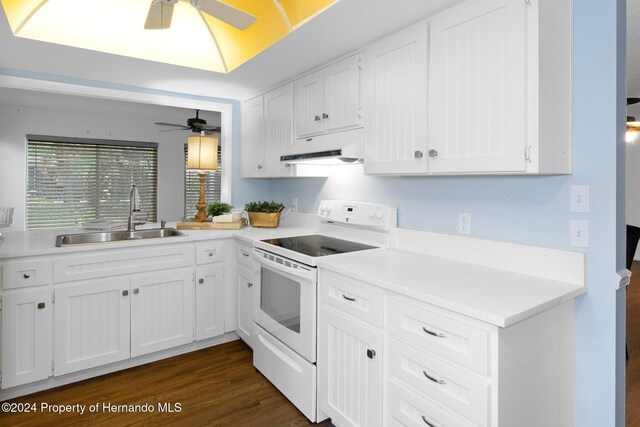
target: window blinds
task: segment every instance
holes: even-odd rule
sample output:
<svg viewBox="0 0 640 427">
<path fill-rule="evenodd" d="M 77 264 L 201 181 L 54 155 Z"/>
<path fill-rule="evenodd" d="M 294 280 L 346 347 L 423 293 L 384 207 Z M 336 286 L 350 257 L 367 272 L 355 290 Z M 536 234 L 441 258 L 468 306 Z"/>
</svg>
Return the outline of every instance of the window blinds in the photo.
<svg viewBox="0 0 640 427">
<path fill-rule="evenodd" d="M 191 219 L 196 215 L 197 211 L 196 205 L 199 198 L 199 172 L 196 170 L 191 170 L 187 169 L 187 145 L 184 146 L 185 170 L 185 178 L 184 219 Z M 208 204 L 221 201 L 221 181 L 222 163 L 221 146 L 219 143 L 218 148 L 218 169 L 214 171 L 208 171 L 205 183 L 205 199 Z"/>
<path fill-rule="evenodd" d="M 76 226 L 93 219 L 126 220 L 129 214 L 129 195 L 131 184 L 137 184 L 140 194 L 141 208 L 148 213 L 150 222 L 157 222 L 157 143 L 151 143 L 51 137 L 27 135 L 27 190 L 26 199 L 27 229 L 33 229 Z"/>
</svg>

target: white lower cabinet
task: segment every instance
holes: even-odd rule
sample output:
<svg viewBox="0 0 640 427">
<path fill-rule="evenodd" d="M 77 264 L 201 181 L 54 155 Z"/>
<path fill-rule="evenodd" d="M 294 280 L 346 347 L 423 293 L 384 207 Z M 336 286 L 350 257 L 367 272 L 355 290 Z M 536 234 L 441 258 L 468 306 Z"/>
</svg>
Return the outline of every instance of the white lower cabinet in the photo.
<svg viewBox="0 0 640 427">
<path fill-rule="evenodd" d="M 215 263 L 210 265 L 204 265 L 196 267 L 196 289 L 195 293 L 196 309 L 196 339 L 199 340 L 215 337 L 224 333 L 225 310 L 224 285 L 225 281 L 224 274 L 224 265 L 221 263 Z"/>
<path fill-rule="evenodd" d="M 455 427 L 570 426 L 575 424 L 575 306 L 572 300 L 503 328 L 320 268 L 319 275 L 319 295 L 318 372 L 320 388 L 320 408 L 338 427 L 381 425 L 400 426 Z M 382 295 L 384 303 L 378 303 L 378 295 Z M 381 318 L 385 326 L 379 328 Z"/>
<path fill-rule="evenodd" d="M 37 288 L 5 292 L 2 298 L 2 387 L 7 388 L 45 379 L 50 375 L 50 331 L 51 295 L 48 287 Z"/>
<path fill-rule="evenodd" d="M 72 284 L 55 287 L 54 354 L 56 376 L 124 360 L 130 358 L 130 280 L 127 276 L 78 282 Z"/>
<path fill-rule="evenodd" d="M 135 357 L 174 347 L 192 342 L 194 336 L 193 287 L 193 274 L 191 269 L 162 271 L 131 276 L 131 357 Z"/>
<path fill-rule="evenodd" d="M 237 266 L 237 284 L 239 304 L 238 305 L 238 324 L 236 332 L 242 340 L 250 346 L 252 346 L 251 338 L 253 334 L 253 296 L 254 282 L 258 279 L 257 274 L 242 266 Z"/>
<path fill-rule="evenodd" d="M 332 423 L 340 427 L 349 426 L 373 427 L 382 425 L 382 416 L 383 364 L 382 331 L 369 327 L 346 314 L 322 305 L 319 318 L 318 367 L 320 375 L 320 402 L 321 411 L 331 418 Z"/>
</svg>

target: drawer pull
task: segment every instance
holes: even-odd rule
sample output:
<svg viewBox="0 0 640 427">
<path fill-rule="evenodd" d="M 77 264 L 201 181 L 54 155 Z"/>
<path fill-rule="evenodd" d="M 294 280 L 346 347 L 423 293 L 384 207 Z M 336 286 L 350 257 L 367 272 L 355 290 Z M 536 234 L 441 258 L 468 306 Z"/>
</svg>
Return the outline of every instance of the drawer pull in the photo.
<svg viewBox="0 0 640 427">
<path fill-rule="evenodd" d="M 123 296 L 128 296 L 129 292 L 128 290 L 123 290 L 122 293 Z"/>
<path fill-rule="evenodd" d="M 249 253 L 242 251 L 241 252 L 243 257 L 248 257 L 250 256 Z"/>
<path fill-rule="evenodd" d="M 428 421 L 424 415 L 421 416 L 423 421 L 427 426 L 432 427 L 436 427 L 436 426 Z"/>
<path fill-rule="evenodd" d="M 140 291 L 139 288 L 135 288 L 133 291 L 134 294 L 139 294 Z"/>
<path fill-rule="evenodd" d="M 29 279 L 31 276 L 31 274 L 29 273 L 24 273 L 23 276 L 24 279 Z"/>
<path fill-rule="evenodd" d="M 446 336 L 445 334 L 439 333 L 434 332 L 429 330 L 424 327 L 422 327 L 422 330 L 426 333 L 432 336 L 441 338 L 445 338 Z"/>
<path fill-rule="evenodd" d="M 437 379 L 431 376 L 425 371 L 423 369 L 423 373 L 425 377 L 431 381 L 439 384 L 443 385 L 447 384 L 445 383 L 447 382 L 441 379 Z"/>
<path fill-rule="evenodd" d="M 37 305 L 38 310 L 39 309 L 44 309 L 45 307 L 45 303 L 43 302 L 39 303 Z"/>
<path fill-rule="evenodd" d="M 367 349 L 367 357 L 371 359 L 373 359 L 376 355 L 376 351 L 373 349 Z"/>
<path fill-rule="evenodd" d="M 247 287 L 250 288 L 254 285 L 253 284 L 252 282 L 247 282 Z"/>
<path fill-rule="evenodd" d="M 204 284 L 204 280 L 205 282 L 204 278 L 200 278 L 198 281 L 199 284 Z"/>
<path fill-rule="evenodd" d="M 213 257 L 215 253 L 216 252 L 210 251 L 208 254 L 208 256 Z"/>
<path fill-rule="evenodd" d="M 342 295 L 344 299 L 352 302 L 356 301 L 356 298 L 345 296 L 347 295 L 343 294 Z"/>
</svg>

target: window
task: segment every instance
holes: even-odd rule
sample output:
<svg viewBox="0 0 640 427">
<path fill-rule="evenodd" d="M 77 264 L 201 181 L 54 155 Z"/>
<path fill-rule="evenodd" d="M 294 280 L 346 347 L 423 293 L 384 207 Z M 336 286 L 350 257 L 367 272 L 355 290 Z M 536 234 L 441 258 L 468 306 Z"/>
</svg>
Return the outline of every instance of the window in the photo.
<svg viewBox="0 0 640 427">
<path fill-rule="evenodd" d="M 199 172 L 195 170 L 191 170 L 187 169 L 187 145 L 185 144 L 184 148 L 185 180 L 184 219 L 192 218 L 196 215 L 197 211 L 196 203 L 198 202 L 200 185 L 199 180 Z M 205 183 L 205 199 L 208 204 L 221 201 L 221 190 L 222 164 L 222 152 L 221 143 L 218 146 L 218 169 L 214 171 L 208 171 Z"/>
<path fill-rule="evenodd" d="M 150 222 L 157 221 L 157 143 L 68 138 L 27 135 L 27 190 L 26 199 L 27 229 L 33 229 L 75 226 L 94 219 L 117 220 L 127 220 L 129 213 L 129 195 L 131 184 L 137 184 L 140 194 L 141 208 L 148 213 Z"/>
</svg>

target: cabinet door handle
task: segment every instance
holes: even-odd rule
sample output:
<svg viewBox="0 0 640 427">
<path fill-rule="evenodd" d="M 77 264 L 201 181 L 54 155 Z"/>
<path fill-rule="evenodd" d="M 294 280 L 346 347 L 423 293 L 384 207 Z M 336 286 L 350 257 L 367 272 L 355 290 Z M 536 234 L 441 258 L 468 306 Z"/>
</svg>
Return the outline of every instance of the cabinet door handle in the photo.
<svg viewBox="0 0 640 427">
<path fill-rule="evenodd" d="M 123 296 L 128 296 L 129 292 L 128 290 L 123 290 L 122 293 Z"/>
<path fill-rule="evenodd" d="M 316 115 L 314 119 L 316 122 L 321 120 L 321 117 L 317 115 Z"/>
<path fill-rule="evenodd" d="M 376 355 L 376 351 L 373 349 L 367 349 L 367 357 L 371 359 L 373 359 Z"/>
<path fill-rule="evenodd" d="M 31 274 L 29 273 L 24 273 L 23 276 L 24 279 L 29 279 L 31 276 Z"/>
<path fill-rule="evenodd" d="M 329 117 L 330 116 L 326 113 L 323 113 L 322 116 L 323 119 L 328 119 Z"/>
<path fill-rule="evenodd" d="M 313 141 L 313 138 L 308 138 L 307 137 L 306 142 L 310 142 Z"/>
<path fill-rule="evenodd" d="M 249 253 L 243 251 L 241 252 L 243 257 L 248 257 L 250 256 Z"/>
<path fill-rule="evenodd" d="M 39 309 L 44 309 L 45 307 L 45 303 L 43 302 L 39 303 L 37 305 L 38 310 Z"/>
<path fill-rule="evenodd" d="M 210 251 L 208 254 L 209 257 L 213 257 L 215 255 L 215 251 Z"/>
<path fill-rule="evenodd" d="M 418 159 L 423 157 L 423 153 L 424 152 L 416 150 L 418 151 L 414 151 L 414 158 Z"/>
<path fill-rule="evenodd" d="M 429 157 L 434 158 L 438 156 L 438 151 L 434 149 L 430 149 L 432 150 L 429 150 Z"/>
<path fill-rule="evenodd" d="M 139 292 L 139 288 L 135 288 L 133 291 L 134 294 L 139 294 L 140 290 Z"/>
<path fill-rule="evenodd" d="M 257 167 L 260 171 L 263 167 L 262 165 L 258 165 Z"/>
<path fill-rule="evenodd" d="M 422 330 L 426 333 L 432 336 L 441 338 L 445 338 L 446 336 L 446 335 L 441 333 L 437 333 L 427 329 L 424 327 L 422 327 Z"/>
<path fill-rule="evenodd" d="M 424 415 L 421 416 L 423 421 L 427 426 L 432 427 L 436 427 L 436 426 L 428 421 Z"/>
<path fill-rule="evenodd" d="M 356 301 L 356 298 L 345 296 L 347 295 L 343 294 L 342 295 L 344 299 L 352 302 Z"/>
<path fill-rule="evenodd" d="M 205 278 L 200 278 L 198 281 L 199 284 L 203 284 L 205 280 L 203 279 Z"/>
<path fill-rule="evenodd" d="M 247 282 L 247 287 L 250 288 L 254 285 L 253 284 L 252 282 Z"/>
<path fill-rule="evenodd" d="M 447 382 L 441 379 L 437 379 L 431 376 L 425 371 L 423 369 L 423 373 L 425 377 L 431 381 L 436 383 L 438 384 L 445 385 L 446 383 Z"/>
</svg>

